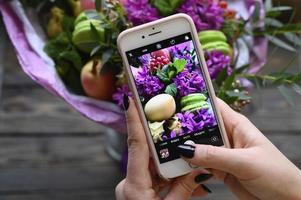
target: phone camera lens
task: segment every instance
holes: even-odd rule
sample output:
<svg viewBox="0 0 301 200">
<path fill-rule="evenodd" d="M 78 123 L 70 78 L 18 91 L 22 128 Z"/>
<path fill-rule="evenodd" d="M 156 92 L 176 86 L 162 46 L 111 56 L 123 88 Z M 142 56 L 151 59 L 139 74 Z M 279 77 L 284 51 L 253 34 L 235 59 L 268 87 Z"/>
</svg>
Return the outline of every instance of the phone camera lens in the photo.
<svg viewBox="0 0 301 200">
<path fill-rule="evenodd" d="M 153 27 L 152 30 L 155 30 L 155 27 Z"/>
<path fill-rule="evenodd" d="M 145 39 L 145 36 L 143 34 L 142 39 Z"/>
</svg>

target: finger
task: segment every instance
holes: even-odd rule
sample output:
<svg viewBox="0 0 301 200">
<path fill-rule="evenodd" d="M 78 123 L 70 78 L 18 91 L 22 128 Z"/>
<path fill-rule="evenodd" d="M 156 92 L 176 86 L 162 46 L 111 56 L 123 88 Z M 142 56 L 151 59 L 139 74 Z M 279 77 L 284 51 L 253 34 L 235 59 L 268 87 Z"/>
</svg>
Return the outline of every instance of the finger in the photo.
<svg viewBox="0 0 301 200">
<path fill-rule="evenodd" d="M 246 140 L 250 141 L 255 139 L 259 137 L 264 137 L 262 133 L 243 115 L 238 113 L 231 108 L 225 102 L 220 99 L 218 99 L 218 107 L 221 113 L 225 127 L 228 136 L 230 141 L 235 141 L 234 146 L 235 144 L 234 148 L 239 148 L 244 147 L 244 144 L 240 144 L 239 141 L 246 141 Z M 240 140 L 238 139 L 242 137 L 246 138 L 244 140 Z"/>
<path fill-rule="evenodd" d="M 222 100 L 218 98 L 217 97 L 217 101 L 219 110 L 221 113 L 225 126 L 227 132 L 233 132 L 233 130 L 239 122 L 241 122 L 242 115 L 233 110 L 233 109 Z"/>
<path fill-rule="evenodd" d="M 192 196 L 193 197 L 204 197 L 208 195 L 208 193 L 212 193 L 210 189 L 206 186 L 202 184 L 201 184 L 193 191 Z"/>
<path fill-rule="evenodd" d="M 182 145 L 178 146 L 179 153 L 183 156 L 187 157 L 183 157 L 186 161 L 192 164 L 207 168 L 217 169 L 225 172 L 233 174 L 240 177 L 244 175 L 243 171 L 240 169 L 244 169 L 249 162 L 247 158 L 246 150 L 242 149 L 230 149 L 222 147 L 218 147 L 210 145 L 202 145 L 197 144 L 193 145 Z M 186 153 L 189 152 L 189 154 Z"/>
<path fill-rule="evenodd" d="M 146 139 L 142 125 L 138 114 L 137 109 L 133 100 L 125 96 L 125 101 L 128 99 L 129 106 L 126 112 L 126 118 L 128 130 L 128 160 L 127 177 L 127 181 L 131 183 L 139 184 L 142 186 L 146 184 L 148 187 L 151 181 L 149 173 L 148 169 L 149 165 L 149 151 Z M 145 181 L 149 179 L 150 181 Z"/>
<path fill-rule="evenodd" d="M 253 195 L 245 189 L 237 179 L 232 175 L 228 174 L 225 178 L 224 182 L 226 186 L 230 189 L 232 193 L 236 195 L 239 198 L 237 199 L 248 200 L 258 200 L 258 198 Z"/>
<path fill-rule="evenodd" d="M 124 193 L 123 194 L 124 188 L 125 179 L 121 181 L 116 187 L 115 191 L 115 195 L 117 200 L 125 200 Z"/>
<path fill-rule="evenodd" d="M 195 181 L 196 177 L 202 175 L 207 174 L 209 173 L 205 170 L 201 169 L 200 170 L 196 170 L 187 175 L 181 177 L 174 180 L 174 181 L 171 185 L 170 189 L 165 199 L 166 200 L 188 200 L 191 196 L 194 190 L 198 187 L 199 187 L 200 183 Z M 204 195 L 206 194 L 205 192 Z"/>
<path fill-rule="evenodd" d="M 223 171 L 214 169 L 206 169 L 212 174 L 213 174 L 216 179 L 220 181 L 224 182 L 226 175 L 228 174 Z"/>
</svg>

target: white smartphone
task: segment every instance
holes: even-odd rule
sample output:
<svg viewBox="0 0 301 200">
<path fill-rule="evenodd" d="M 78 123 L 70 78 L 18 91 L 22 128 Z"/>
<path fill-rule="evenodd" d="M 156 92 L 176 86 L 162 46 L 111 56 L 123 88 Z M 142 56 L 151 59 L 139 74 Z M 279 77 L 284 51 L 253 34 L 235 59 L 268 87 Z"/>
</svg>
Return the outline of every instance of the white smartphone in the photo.
<svg viewBox="0 0 301 200">
<path fill-rule="evenodd" d="M 119 35 L 118 40 L 118 47 L 123 59 L 126 74 L 137 105 L 141 121 L 143 125 L 149 145 L 150 150 L 154 159 L 158 172 L 163 178 L 172 178 L 186 174 L 193 170 L 196 167 L 190 165 L 181 158 L 177 152 L 177 146 L 183 144 L 207 144 L 211 145 L 229 147 L 229 143 L 220 114 L 216 106 L 216 99 L 204 58 L 203 52 L 200 45 L 196 29 L 192 20 L 188 15 L 182 14 L 178 14 L 126 30 Z"/>
</svg>

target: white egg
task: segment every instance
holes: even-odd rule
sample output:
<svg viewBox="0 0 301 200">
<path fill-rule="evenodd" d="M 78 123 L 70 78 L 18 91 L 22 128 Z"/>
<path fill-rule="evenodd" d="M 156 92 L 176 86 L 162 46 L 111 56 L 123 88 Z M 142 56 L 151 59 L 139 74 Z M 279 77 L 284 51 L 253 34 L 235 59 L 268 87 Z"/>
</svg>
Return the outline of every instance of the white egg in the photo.
<svg viewBox="0 0 301 200">
<path fill-rule="evenodd" d="M 161 121 L 166 120 L 170 118 L 175 114 L 176 108 L 176 104 L 174 99 L 171 95 L 167 94 L 160 94 L 150 99 L 146 104 L 144 109 L 146 116 L 149 121 Z"/>
</svg>

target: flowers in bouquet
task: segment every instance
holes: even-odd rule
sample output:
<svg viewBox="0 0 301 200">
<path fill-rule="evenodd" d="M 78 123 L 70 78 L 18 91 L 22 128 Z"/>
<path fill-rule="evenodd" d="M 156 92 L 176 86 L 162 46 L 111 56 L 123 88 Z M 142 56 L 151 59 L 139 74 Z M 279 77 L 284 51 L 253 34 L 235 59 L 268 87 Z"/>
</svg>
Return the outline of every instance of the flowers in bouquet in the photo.
<svg viewBox="0 0 301 200">
<path fill-rule="evenodd" d="M 134 25 L 138 25 L 158 19 L 164 16 L 172 14 L 177 12 L 180 13 L 185 13 L 191 16 L 194 21 L 198 31 L 212 29 L 220 29 L 224 21 L 225 7 L 212 0 L 189 0 L 181 2 L 181 1 L 174 0 L 171 4 L 167 3 L 163 3 L 155 0 L 154 1 L 142 0 L 140 1 L 128 0 L 125 6 L 129 19 Z"/>
<path fill-rule="evenodd" d="M 133 97 L 132 93 L 129 88 L 127 84 L 124 84 L 117 88 L 115 93 L 114 93 L 112 97 L 113 99 L 119 107 L 123 107 L 123 100 L 125 95 L 131 97 Z"/>
<path fill-rule="evenodd" d="M 208 109 L 200 109 L 195 112 L 186 111 L 185 113 L 177 113 L 176 116 L 178 118 L 181 123 L 181 131 L 180 135 L 183 134 L 188 134 L 193 132 L 197 130 L 202 130 L 206 127 L 211 127 L 215 125 L 216 123 L 216 121 L 212 113 L 209 112 Z"/>
<path fill-rule="evenodd" d="M 136 77 L 136 81 L 137 87 L 138 92 L 143 96 L 148 99 L 150 97 L 157 95 L 163 89 L 164 85 L 157 76 L 152 75 L 149 66 L 143 66 Z"/>
<path fill-rule="evenodd" d="M 220 72 L 221 72 L 225 69 L 227 70 L 227 74 L 231 76 L 232 70 L 231 66 L 230 68 L 231 60 L 230 56 L 226 55 L 219 51 L 214 50 L 212 51 L 206 51 L 205 54 L 205 58 L 208 69 L 211 79 L 215 80 Z"/>
<path fill-rule="evenodd" d="M 126 9 L 128 13 L 128 17 L 131 22 L 135 25 L 137 25 L 153 21 L 159 19 L 160 17 L 156 8 L 150 5 L 148 1 L 149 0 L 138 0 L 140 1 L 134 0 L 128 0 L 125 6 Z"/>
<path fill-rule="evenodd" d="M 276 73 L 266 76 L 258 74 L 250 74 L 249 69 L 251 65 L 238 69 L 238 58 L 244 50 L 236 48 L 238 39 L 247 36 L 264 36 L 268 35 L 272 42 L 279 41 L 274 38 L 282 33 L 281 27 L 275 27 L 275 23 L 269 22 L 278 19 L 268 20 L 264 26 L 262 20 L 262 4 L 256 1 L 248 1 L 247 5 L 251 13 L 248 19 L 240 17 L 237 11 L 228 7 L 227 1 L 219 0 L 171 0 L 167 1 L 157 0 L 140 0 L 106 1 L 102 4 L 99 0 L 93 1 L 76 1 L 76 5 L 69 1 L 55 1 L 50 9 L 49 27 L 51 30 L 48 35 L 52 40 L 47 43 L 45 50 L 50 57 L 55 61 L 57 71 L 68 89 L 79 95 L 85 95 L 95 98 L 90 92 L 85 91 L 87 87 L 81 81 L 80 77 L 83 67 L 93 59 L 100 59 L 102 63 L 101 70 L 96 71 L 102 75 L 107 74 L 108 77 L 114 76 L 113 83 L 103 85 L 113 86 L 116 91 L 112 98 L 97 98 L 101 100 L 112 100 L 120 106 L 120 96 L 126 91 L 124 76 L 118 76 L 123 73 L 122 61 L 117 49 L 116 40 L 120 32 L 134 25 L 138 25 L 177 13 L 185 13 L 191 16 L 199 33 L 199 39 L 205 53 L 205 60 L 217 94 L 221 98 L 239 110 L 246 105 L 239 103 L 251 99 L 243 85 L 234 84 L 236 80 L 245 78 L 255 82 L 278 84 L 296 83 L 296 79 L 283 77 L 283 73 Z M 177 98 L 184 96 L 192 92 L 201 92 L 204 88 L 204 81 L 198 74 L 199 64 L 190 46 L 177 45 L 177 47 L 169 49 L 169 53 L 158 56 L 148 55 L 139 58 L 141 64 L 144 68 L 139 69 L 137 85 L 139 91 L 144 92 L 145 101 L 163 92 L 170 94 Z M 299 26 L 289 25 L 292 29 L 286 31 L 293 35 L 285 38 L 292 43 L 297 38 L 296 44 L 299 43 L 298 36 L 292 32 L 299 30 Z M 86 11 L 86 2 L 95 2 L 95 6 L 90 5 Z M 290 50 L 296 49 L 287 45 L 281 46 Z M 185 59 L 185 70 L 181 69 L 184 63 Z M 262 24 L 259 29 L 255 24 Z M 243 105 L 238 107 L 232 105 Z M 282 80 L 281 82 L 273 80 Z M 252 50 L 249 49 L 251 55 Z"/>
<path fill-rule="evenodd" d="M 225 9 L 219 5 L 219 4 L 212 0 L 198 0 L 200 1 L 192 0 L 186 0 L 177 11 L 181 13 L 185 13 L 189 15 L 193 20 L 195 24 L 198 31 L 206 30 L 210 29 L 217 30 L 221 29 L 222 25 L 224 21 L 224 17 Z"/>
<path fill-rule="evenodd" d="M 180 95 L 183 96 L 185 96 L 189 94 L 194 93 L 198 91 L 204 91 L 206 88 L 205 82 L 202 76 L 199 71 L 193 71 L 189 72 L 188 70 L 184 70 L 184 71 L 180 73 L 174 78 L 174 82 Z"/>
</svg>

